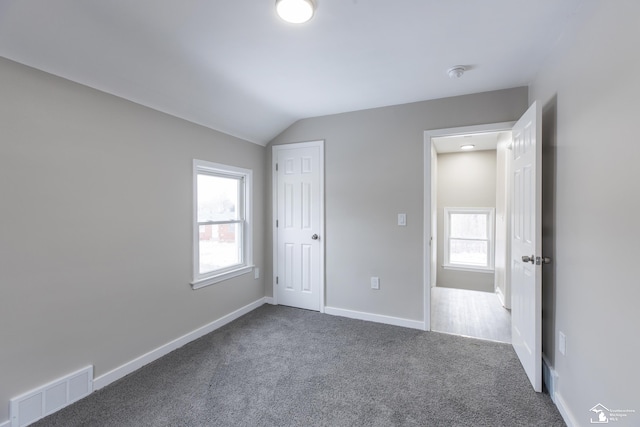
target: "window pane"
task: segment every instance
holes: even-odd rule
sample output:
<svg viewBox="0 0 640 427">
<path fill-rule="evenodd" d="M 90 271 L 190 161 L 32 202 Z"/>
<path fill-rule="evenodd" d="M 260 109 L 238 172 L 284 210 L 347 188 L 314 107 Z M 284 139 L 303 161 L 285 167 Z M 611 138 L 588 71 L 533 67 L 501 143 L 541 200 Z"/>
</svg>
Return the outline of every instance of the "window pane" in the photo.
<svg viewBox="0 0 640 427">
<path fill-rule="evenodd" d="M 468 214 L 464 213 L 454 213 L 450 215 L 450 238 L 487 239 L 487 225 L 488 215 L 479 213 L 472 213 Z"/>
<path fill-rule="evenodd" d="M 242 232 L 241 224 L 235 223 L 233 224 L 204 225 L 199 226 L 199 252 L 200 256 L 199 273 L 204 274 L 216 270 L 243 263 L 241 252 Z"/>
<path fill-rule="evenodd" d="M 240 211 L 239 199 L 240 191 L 240 181 L 239 179 L 202 174 L 197 174 L 197 200 L 198 204 L 197 213 L 197 222 L 216 221 L 223 221 L 239 219 Z"/>
<path fill-rule="evenodd" d="M 472 241 L 455 239 L 451 239 L 449 248 L 450 252 L 449 258 L 449 262 L 453 264 L 464 264 L 476 266 L 488 266 L 488 242 L 484 241 Z"/>
</svg>

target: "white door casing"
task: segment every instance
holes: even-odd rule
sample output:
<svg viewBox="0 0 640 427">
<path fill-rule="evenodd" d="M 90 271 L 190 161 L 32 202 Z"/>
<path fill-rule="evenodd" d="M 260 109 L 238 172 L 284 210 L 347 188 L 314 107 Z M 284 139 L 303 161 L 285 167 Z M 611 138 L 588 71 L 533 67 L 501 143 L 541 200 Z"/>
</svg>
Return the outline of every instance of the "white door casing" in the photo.
<svg viewBox="0 0 640 427">
<path fill-rule="evenodd" d="M 278 304 L 323 312 L 324 302 L 324 279 L 323 176 L 323 140 L 313 142 L 273 146 L 274 194 L 274 302 Z"/>
<path fill-rule="evenodd" d="M 541 313 L 541 195 L 541 137 L 540 110 L 535 101 L 513 128 L 512 164 L 511 175 L 512 182 L 511 285 L 512 307 L 512 344 L 536 392 L 540 392 L 542 388 Z"/>
</svg>

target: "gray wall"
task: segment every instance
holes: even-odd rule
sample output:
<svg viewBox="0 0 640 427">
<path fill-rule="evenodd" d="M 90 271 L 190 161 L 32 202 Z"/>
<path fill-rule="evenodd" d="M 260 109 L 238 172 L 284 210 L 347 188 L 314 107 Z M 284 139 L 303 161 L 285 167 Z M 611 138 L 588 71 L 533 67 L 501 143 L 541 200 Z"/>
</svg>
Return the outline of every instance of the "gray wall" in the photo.
<svg viewBox="0 0 640 427">
<path fill-rule="evenodd" d="M 8 399 L 93 363 L 97 376 L 263 297 L 263 281 L 246 275 L 196 291 L 191 289 L 192 158 L 196 158 L 254 169 L 254 260 L 259 267 L 263 265 L 265 148 L 261 147 L 0 58 L 0 299 L 0 423 L 8 418 Z"/>
<path fill-rule="evenodd" d="M 444 207 L 496 207 L 496 150 L 484 150 L 485 151 L 438 154 L 437 186 L 438 212 L 438 236 L 437 245 L 438 259 L 437 286 L 488 292 L 494 292 L 494 273 L 475 272 L 447 269 L 443 268 L 444 258 Z"/>
<path fill-rule="evenodd" d="M 640 421 L 640 402 L 638 398 L 640 343 L 638 307 L 640 300 L 640 280 L 638 273 L 640 230 L 638 225 L 640 168 L 640 147 L 637 128 L 640 93 L 640 57 L 638 53 L 640 2 L 633 0 L 622 0 L 614 2 L 587 2 L 581 12 L 531 86 L 530 99 L 541 102 L 544 109 L 543 134 L 544 158 L 545 250 L 555 259 L 548 270 L 545 266 L 545 321 L 544 325 L 545 351 L 558 375 L 557 389 L 560 402 L 579 425 L 589 425 L 589 409 L 599 402 L 611 409 L 636 409 L 635 413 L 619 425 L 638 425 Z M 559 330 L 567 336 L 566 356 L 560 355 L 557 346 Z"/>
<path fill-rule="evenodd" d="M 423 320 L 423 261 L 424 134 L 427 130 L 516 120 L 527 109 L 527 88 L 511 89 L 307 119 L 297 122 L 275 139 L 271 144 L 279 144 L 325 139 L 326 245 L 326 302 L 328 306 L 419 321 Z M 397 227 L 397 213 L 407 213 L 407 227 Z M 369 277 L 380 276 L 380 290 L 371 290 Z M 266 266 L 271 267 L 271 254 L 267 253 Z M 267 282 L 266 292 L 271 295 L 271 284 Z"/>
</svg>

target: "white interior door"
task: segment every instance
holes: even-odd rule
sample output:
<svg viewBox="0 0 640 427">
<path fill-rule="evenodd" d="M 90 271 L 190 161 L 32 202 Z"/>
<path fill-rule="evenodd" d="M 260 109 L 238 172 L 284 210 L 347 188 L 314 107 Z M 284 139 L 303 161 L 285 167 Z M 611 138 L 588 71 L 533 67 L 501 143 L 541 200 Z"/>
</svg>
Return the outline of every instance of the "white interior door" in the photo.
<svg viewBox="0 0 640 427">
<path fill-rule="evenodd" d="M 542 391 L 541 310 L 541 186 L 541 140 L 540 111 L 535 101 L 513 128 L 512 167 L 511 176 L 513 187 L 511 254 L 512 327 L 512 344 L 536 392 Z"/>
<path fill-rule="evenodd" d="M 275 284 L 274 295 L 277 304 L 319 311 L 323 305 L 323 225 L 322 221 L 323 205 L 323 146 L 322 141 L 315 142 L 274 146 L 275 176 L 274 174 L 276 217 L 275 248 Z"/>
</svg>

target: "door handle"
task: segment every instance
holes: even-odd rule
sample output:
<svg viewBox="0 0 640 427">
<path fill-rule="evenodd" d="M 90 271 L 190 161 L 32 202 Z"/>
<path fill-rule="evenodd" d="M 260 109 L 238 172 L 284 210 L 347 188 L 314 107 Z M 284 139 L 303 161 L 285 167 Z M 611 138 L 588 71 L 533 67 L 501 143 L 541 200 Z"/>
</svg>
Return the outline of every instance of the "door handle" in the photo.
<svg viewBox="0 0 640 427">
<path fill-rule="evenodd" d="M 527 262 L 537 265 L 549 264 L 551 263 L 551 259 L 547 257 L 536 257 L 532 256 L 522 256 L 522 261 L 526 263 Z"/>
<path fill-rule="evenodd" d="M 319 238 L 320 237 L 316 234 L 313 234 L 311 238 L 313 240 L 318 240 Z"/>
<path fill-rule="evenodd" d="M 527 262 L 529 262 L 533 264 L 535 263 L 535 259 L 534 255 L 530 256 L 522 256 L 522 261 L 526 263 Z"/>
<path fill-rule="evenodd" d="M 551 259 L 547 257 L 537 257 L 536 260 L 536 265 L 540 265 L 549 264 L 551 263 Z"/>
</svg>

